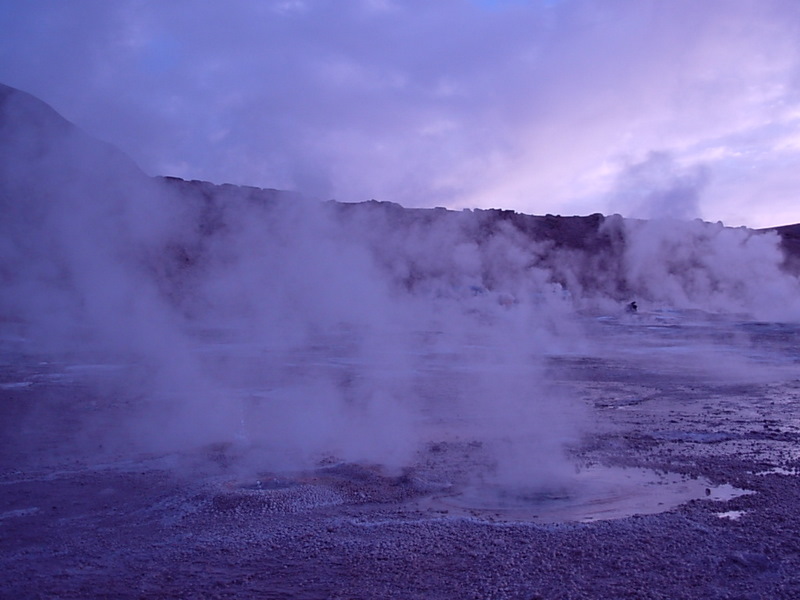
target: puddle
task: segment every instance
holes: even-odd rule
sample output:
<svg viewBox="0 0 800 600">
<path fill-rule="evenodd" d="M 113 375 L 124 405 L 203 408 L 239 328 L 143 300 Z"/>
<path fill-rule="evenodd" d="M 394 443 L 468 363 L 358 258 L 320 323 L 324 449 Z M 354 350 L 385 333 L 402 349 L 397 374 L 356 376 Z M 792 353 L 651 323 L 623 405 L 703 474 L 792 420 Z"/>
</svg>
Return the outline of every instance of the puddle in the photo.
<svg viewBox="0 0 800 600">
<path fill-rule="evenodd" d="M 673 473 L 658 473 L 648 469 L 593 466 L 582 470 L 564 486 L 551 490 L 533 490 L 493 487 L 471 488 L 452 494 L 431 497 L 423 501 L 421 508 L 440 513 L 456 516 L 469 516 L 494 520 L 548 522 L 588 522 L 626 518 L 635 515 L 660 513 L 697 499 L 724 501 L 753 492 L 736 488 L 728 484 L 714 485 L 704 478 L 693 478 Z"/>
<path fill-rule="evenodd" d="M 21 389 L 29 387 L 34 383 L 26 380 L 22 382 L 9 382 L 0 384 L 0 389 L 4 390 L 8 390 Z"/>
<path fill-rule="evenodd" d="M 719 518 L 731 520 L 733 521 L 737 521 L 741 519 L 741 517 L 748 513 L 747 511 L 737 510 L 730 510 L 732 511 L 719 512 L 714 514 Z"/>
<path fill-rule="evenodd" d="M 800 472 L 795 468 L 773 467 L 773 468 L 755 473 L 758 476 L 774 475 L 797 476 Z"/>
<path fill-rule="evenodd" d="M 706 444 L 710 444 L 733 440 L 738 437 L 728 432 L 706 432 L 684 431 L 664 431 L 653 434 L 654 438 L 666 441 L 675 442 L 684 442 Z"/>
<path fill-rule="evenodd" d="M 4 520 L 8 518 L 23 517 L 33 515 L 39 511 L 39 507 L 29 507 L 31 508 L 19 509 L 13 510 L 0 513 L 0 521 Z"/>
<path fill-rule="evenodd" d="M 83 373 L 106 372 L 111 372 L 125 369 L 125 365 L 104 363 L 90 363 L 88 364 L 72 364 L 64 366 L 63 370 L 66 372 Z"/>
</svg>

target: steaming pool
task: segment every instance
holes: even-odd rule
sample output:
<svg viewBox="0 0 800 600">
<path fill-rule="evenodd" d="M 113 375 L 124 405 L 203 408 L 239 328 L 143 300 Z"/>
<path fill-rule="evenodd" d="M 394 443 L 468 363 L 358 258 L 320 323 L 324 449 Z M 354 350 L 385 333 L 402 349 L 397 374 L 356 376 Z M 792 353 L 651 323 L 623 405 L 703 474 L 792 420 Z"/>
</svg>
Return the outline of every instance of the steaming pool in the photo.
<svg viewBox="0 0 800 600">
<path fill-rule="evenodd" d="M 457 515 L 467 515 L 477 518 L 488 516 L 492 519 L 550 523 L 567 522 L 591 522 L 668 511 L 692 500 L 705 500 L 724 502 L 751 492 L 726 484 L 714 485 L 704 478 L 684 476 L 672 473 L 659 473 L 653 470 L 637 468 L 618 468 L 596 465 L 578 471 L 574 480 L 553 491 L 521 490 L 490 486 L 470 489 L 452 495 L 436 496 L 420 503 L 431 510 Z"/>
<path fill-rule="evenodd" d="M 179 403 L 158 422 L 151 419 L 154 403 L 170 393 L 136 394 L 119 382 L 145 379 L 146 367 L 88 353 L 80 357 L 32 352 L 22 335 L 2 337 L 3 440 L 0 485 L 1 588 L 18 597 L 90 597 L 93 589 L 111 590 L 122 597 L 178 596 L 218 586 L 241 597 L 269 589 L 268 598 L 411 597 L 449 598 L 457 588 L 461 597 L 542 598 L 612 598 L 639 586 L 642 597 L 718 597 L 793 597 L 800 589 L 796 500 L 800 495 L 800 395 L 798 326 L 685 312 L 657 311 L 635 315 L 583 315 L 584 338 L 555 352 L 532 354 L 533 366 L 496 359 L 497 340 L 450 338 L 440 333 L 416 336 L 425 342 L 390 355 L 363 351 L 346 334 L 288 350 L 208 336 L 196 350 L 234 408 L 203 424 L 205 437 L 180 437 L 181 429 L 170 429 L 170 413 L 185 423 L 188 414 Z M 353 412 L 372 436 L 343 435 L 342 411 L 325 412 L 318 399 L 335 392 L 342 407 L 389 410 L 388 421 L 367 411 Z M 549 398 L 544 409 L 531 412 L 506 398 L 529 398 L 529 392 Z M 421 399 L 408 414 L 391 399 L 407 395 Z M 381 388 L 394 394 L 374 397 L 375 405 L 358 403 Z M 527 419 L 544 425 L 518 428 L 514 421 Z M 363 452 L 376 452 L 382 460 L 368 461 Z M 212 394 L 202 410 L 217 406 Z M 505 405 L 514 418 L 496 414 Z"/>
</svg>

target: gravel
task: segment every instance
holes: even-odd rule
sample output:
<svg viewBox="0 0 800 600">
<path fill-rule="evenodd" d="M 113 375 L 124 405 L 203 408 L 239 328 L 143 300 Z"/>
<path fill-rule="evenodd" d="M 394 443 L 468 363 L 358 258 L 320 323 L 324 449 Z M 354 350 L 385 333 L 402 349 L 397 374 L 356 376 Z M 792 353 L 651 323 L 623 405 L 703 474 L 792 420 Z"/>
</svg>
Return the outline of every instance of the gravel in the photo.
<svg viewBox="0 0 800 600">
<path fill-rule="evenodd" d="M 800 479 L 799 380 L 790 378 L 732 385 L 630 363 L 622 370 L 615 361 L 570 359 L 553 370 L 590 407 L 596 427 L 570 450 L 576 463 L 641 468 L 707 480 L 710 487 L 728 484 L 750 492 L 722 502 L 704 494 L 661 512 L 582 522 L 580 513 L 553 523 L 536 518 L 536 499 L 528 513 L 487 506 L 455 508 L 440 501 L 463 492 L 473 469 L 483 464 L 485 447 L 473 440 L 438 440 L 422 449 L 413 465 L 401 472 L 385 472 L 379 466 L 328 461 L 306 470 L 277 473 L 239 466 L 234 446 L 219 445 L 180 455 L 133 455 L 76 444 L 70 428 L 86 414 L 119 413 L 123 408 L 85 400 L 86 389 L 53 379 L 0 387 L 3 443 L 0 453 L 0 597 L 12 599 L 134 598 L 449 599 L 776 599 L 800 598 Z M 64 417 L 45 424 L 25 443 L 32 421 L 48 404 L 60 407 Z M 9 367 L 2 374 L 6 381 L 21 382 L 31 373 Z"/>
</svg>

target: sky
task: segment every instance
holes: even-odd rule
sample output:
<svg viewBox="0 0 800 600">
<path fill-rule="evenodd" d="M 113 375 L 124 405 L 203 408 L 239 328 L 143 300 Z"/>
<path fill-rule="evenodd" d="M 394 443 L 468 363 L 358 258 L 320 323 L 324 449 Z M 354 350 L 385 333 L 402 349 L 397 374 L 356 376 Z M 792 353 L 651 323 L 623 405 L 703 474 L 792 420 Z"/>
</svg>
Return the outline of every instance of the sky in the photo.
<svg viewBox="0 0 800 600">
<path fill-rule="evenodd" d="M 235 0 L 200 2 L 185 0 L 0 0 L 0 81 L 36 95 L 84 130 L 121 148 L 148 174 L 295 190 L 318 198 L 354 202 L 377 199 L 412 207 L 503 208 L 533 214 L 621 214 L 628 217 L 702 219 L 734 226 L 767 227 L 800 221 L 800 3 L 795 0 L 313 0 Z"/>
</svg>

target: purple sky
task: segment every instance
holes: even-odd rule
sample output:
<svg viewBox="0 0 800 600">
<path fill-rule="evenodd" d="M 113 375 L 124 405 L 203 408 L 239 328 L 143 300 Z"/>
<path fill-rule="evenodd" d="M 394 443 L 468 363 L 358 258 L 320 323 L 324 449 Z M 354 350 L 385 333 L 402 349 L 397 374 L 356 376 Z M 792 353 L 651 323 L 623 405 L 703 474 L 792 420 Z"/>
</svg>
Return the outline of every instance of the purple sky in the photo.
<svg viewBox="0 0 800 600">
<path fill-rule="evenodd" d="M 391 200 L 408 206 L 499 207 L 537 214 L 620 213 L 624 215 L 693 217 L 755 227 L 800 222 L 800 1 L 791 0 L 235 0 L 200 2 L 185 0 L 0 0 L 0 81 L 39 96 L 80 127 L 124 150 L 148 173 L 288 189 L 346 201 Z"/>
</svg>

